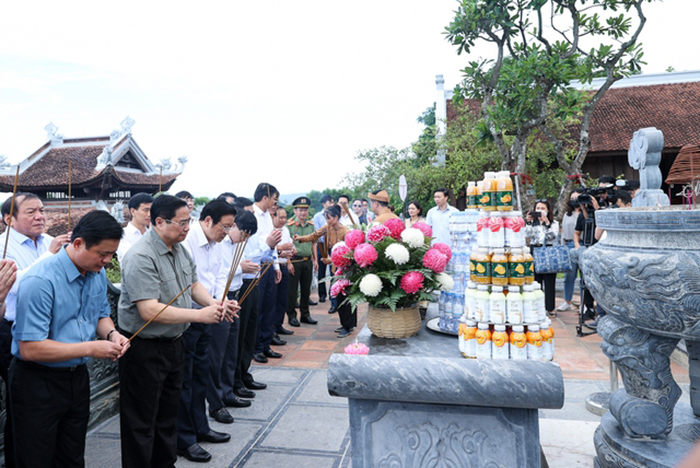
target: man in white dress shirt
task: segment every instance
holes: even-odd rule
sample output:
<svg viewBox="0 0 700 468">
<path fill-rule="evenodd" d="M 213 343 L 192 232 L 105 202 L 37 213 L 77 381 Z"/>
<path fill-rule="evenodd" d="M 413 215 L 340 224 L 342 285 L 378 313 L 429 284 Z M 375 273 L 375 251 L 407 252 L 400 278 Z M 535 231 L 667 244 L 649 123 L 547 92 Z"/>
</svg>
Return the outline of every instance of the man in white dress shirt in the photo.
<svg viewBox="0 0 700 468">
<path fill-rule="evenodd" d="M 210 373 L 209 347 L 212 337 L 212 324 L 192 323 L 184 333 L 185 345 L 185 371 L 178 415 L 177 434 L 178 453 L 193 461 L 200 462 L 209 460 L 212 456 L 197 444 L 199 442 L 222 443 L 230 440 L 230 435 L 212 430 L 208 423 L 205 400 Z M 220 242 L 234 226 L 236 210 L 232 205 L 223 200 L 214 200 L 206 204 L 201 212 L 199 221 L 193 224 L 183 244 L 196 264 L 198 280 L 212 297 L 223 302 L 226 298 L 223 290 L 227 279 L 227 272 L 224 267 Z M 201 308 L 193 300 L 192 308 Z"/>
<path fill-rule="evenodd" d="M 444 243 L 451 247 L 451 238 L 449 228 L 450 221 L 452 212 L 459 210 L 449 204 L 449 192 L 444 188 L 439 188 L 434 191 L 434 200 L 437 206 L 429 210 L 426 219 L 426 223 L 430 225 L 432 229 L 434 238 L 432 244 L 439 242 Z"/>
<path fill-rule="evenodd" d="M 150 195 L 142 192 L 131 197 L 128 203 L 128 208 L 132 219 L 124 229 L 124 236 L 120 242 L 117 254 L 119 261 L 123 260 L 125 254 L 143 235 L 150 226 L 150 210 L 154 198 Z"/>
<path fill-rule="evenodd" d="M 16 194 L 6 258 L 13 260 L 17 267 L 16 280 L 5 301 L 6 305 L 4 319 L 0 319 L 0 375 L 7 386 L 8 371 L 12 356 L 10 351 L 12 340 L 11 328 L 16 316 L 16 302 L 18 286 L 22 277 L 34 264 L 59 252 L 62 246 L 68 243 L 70 237 L 70 233 L 54 238 L 44 233 L 46 225 L 46 219 L 42 202 L 36 194 L 20 192 Z M 14 444 L 12 438 L 10 407 L 6 398 L 6 408 L 8 412 L 5 425 L 5 466 L 14 468 Z M 3 220 L 6 226 L 9 221 L 12 197 L 3 202 L 2 209 Z M 5 245 L 6 230 L 0 237 L 0 245 Z"/>
</svg>

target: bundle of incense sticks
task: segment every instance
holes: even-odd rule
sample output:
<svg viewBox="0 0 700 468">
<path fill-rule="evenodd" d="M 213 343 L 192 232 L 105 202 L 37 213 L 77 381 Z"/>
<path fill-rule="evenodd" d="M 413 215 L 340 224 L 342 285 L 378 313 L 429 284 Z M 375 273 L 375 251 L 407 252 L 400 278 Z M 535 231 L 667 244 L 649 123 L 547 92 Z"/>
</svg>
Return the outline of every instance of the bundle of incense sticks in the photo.
<svg viewBox="0 0 700 468">
<path fill-rule="evenodd" d="M 259 275 L 255 277 L 255 279 L 251 282 L 241 298 L 240 298 L 238 302 L 240 307 L 243 302 L 254 289 L 265 274 L 272 264 L 270 261 L 265 267 Z"/>
<path fill-rule="evenodd" d="M 69 158 L 68 165 L 68 231 L 71 232 L 71 210 L 72 188 L 72 162 Z"/>
<path fill-rule="evenodd" d="M 18 164 L 14 181 L 13 192 L 10 207 L 10 212 L 7 226 L 6 235 L 3 254 L 2 259 L 5 259 L 7 251 L 10 234 L 10 230 L 12 222 L 15 203 L 16 194 L 20 169 L 20 165 Z"/>
<path fill-rule="evenodd" d="M 231 284 L 236 271 L 242 260 L 245 249 L 250 235 L 248 232 L 242 231 L 240 235 L 241 236 L 236 246 L 233 257 L 232 262 L 228 276 L 227 282 L 223 291 L 222 303 L 225 299 Z"/>
<path fill-rule="evenodd" d="M 190 288 L 191 285 L 188 285 L 167 304 L 154 316 L 149 320 L 136 332 L 127 340 L 130 342 L 144 329 L 151 323 L 164 311 L 178 299 L 186 290 Z"/>
</svg>

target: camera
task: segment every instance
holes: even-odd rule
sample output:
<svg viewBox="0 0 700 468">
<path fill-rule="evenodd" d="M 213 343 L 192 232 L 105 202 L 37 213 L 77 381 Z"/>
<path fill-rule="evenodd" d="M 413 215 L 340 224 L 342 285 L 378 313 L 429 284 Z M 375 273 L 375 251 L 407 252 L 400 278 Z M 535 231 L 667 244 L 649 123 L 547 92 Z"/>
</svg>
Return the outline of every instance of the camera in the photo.
<svg viewBox="0 0 700 468">
<path fill-rule="evenodd" d="M 575 208 L 580 207 L 578 206 L 584 207 L 590 211 L 593 209 L 591 205 L 593 197 L 595 198 L 601 206 L 609 204 L 615 204 L 617 200 L 617 196 L 614 184 L 609 184 L 605 186 L 597 188 L 584 188 L 577 199 L 571 201 L 571 205 Z M 603 194 L 607 194 L 607 197 L 605 201 L 599 196 Z"/>
</svg>

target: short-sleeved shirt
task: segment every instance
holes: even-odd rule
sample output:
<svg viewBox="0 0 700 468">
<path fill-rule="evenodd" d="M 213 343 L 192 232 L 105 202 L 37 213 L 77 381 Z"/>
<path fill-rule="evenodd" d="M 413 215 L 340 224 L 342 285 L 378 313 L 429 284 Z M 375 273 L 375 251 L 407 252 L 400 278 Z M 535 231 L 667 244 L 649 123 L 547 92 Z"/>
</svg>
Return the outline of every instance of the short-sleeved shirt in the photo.
<svg viewBox="0 0 700 468">
<path fill-rule="evenodd" d="M 433 244 L 439 242 L 449 245 L 452 243 L 449 227 L 452 212 L 459 211 L 454 207 L 448 204 L 443 212 L 437 205 L 429 210 L 426 219 L 426 223 L 432 227 L 433 236 L 434 238 L 432 242 Z"/>
<path fill-rule="evenodd" d="M 150 229 L 127 253 L 122 263 L 122 279 L 118 315 L 120 328 L 131 335 L 139 330 L 146 322 L 141 316 L 137 307 L 137 301 L 154 299 L 163 304 L 167 304 L 187 286 L 197 282 L 196 266 L 186 249 L 178 243 L 173 245 L 171 251 L 166 245 L 154 229 Z M 154 321 L 138 335 L 143 338 L 176 338 L 188 328 L 189 324 L 162 324 Z M 171 305 L 182 308 L 191 308 L 191 287 Z"/>
<path fill-rule="evenodd" d="M 65 343 L 78 343 L 94 340 L 99 319 L 110 316 L 110 308 L 107 297 L 107 288 L 105 271 L 80 273 L 68 255 L 64 247 L 56 254 L 34 265 L 22 279 L 18 289 L 17 314 L 12 330 L 13 338 L 11 353 L 21 359 L 19 348 L 19 341 L 42 341 L 48 339 Z M 88 358 L 82 357 L 60 362 L 41 362 L 50 367 L 70 367 L 86 363 Z"/>
<path fill-rule="evenodd" d="M 302 226 L 300 222 L 295 220 L 287 225 L 291 237 L 293 238 L 295 234 L 302 236 L 308 235 L 316 231 L 313 223 L 307 220 L 306 224 Z M 301 243 L 295 240 L 294 245 L 297 250 L 297 256 L 304 257 L 310 257 L 312 253 L 312 243 Z"/>
<path fill-rule="evenodd" d="M 314 226 L 317 230 L 327 223 L 326 219 L 325 218 L 325 210 L 321 210 L 321 211 L 315 214 L 312 220 Z M 318 241 L 318 243 L 324 243 L 325 241 L 324 237 L 321 237 Z"/>
</svg>

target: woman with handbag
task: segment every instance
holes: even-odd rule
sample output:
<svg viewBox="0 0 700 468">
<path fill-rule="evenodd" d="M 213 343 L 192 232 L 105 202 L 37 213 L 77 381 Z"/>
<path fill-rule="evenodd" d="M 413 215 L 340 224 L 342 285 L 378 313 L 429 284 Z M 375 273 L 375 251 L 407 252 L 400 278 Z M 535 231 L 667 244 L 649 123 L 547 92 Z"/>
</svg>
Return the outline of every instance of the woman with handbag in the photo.
<svg viewBox="0 0 700 468">
<path fill-rule="evenodd" d="M 553 219 L 553 215 L 551 205 L 548 200 L 544 199 L 536 200 L 535 210 L 527 214 L 525 232 L 526 240 L 531 249 L 542 248 L 558 244 L 557 240 L 559 233 L 559 225 L 557 221 Z M 535 280 L 541 284 L 545 295 L 545 306 L 549 317 L 556 317 L 555 306 L 555 300 L 556 272 L 548 273 L 538 273 L 537 262 L 535 260 Z"/>
</svg>

